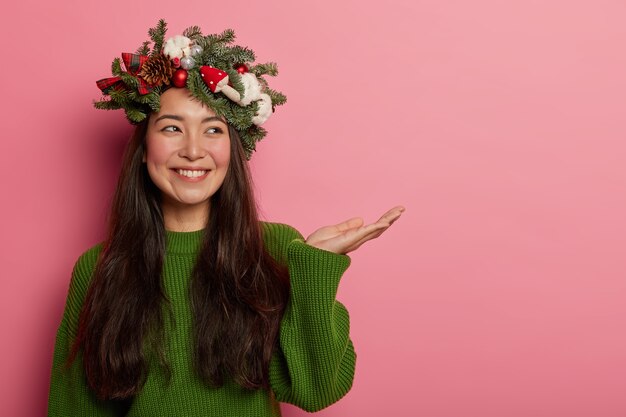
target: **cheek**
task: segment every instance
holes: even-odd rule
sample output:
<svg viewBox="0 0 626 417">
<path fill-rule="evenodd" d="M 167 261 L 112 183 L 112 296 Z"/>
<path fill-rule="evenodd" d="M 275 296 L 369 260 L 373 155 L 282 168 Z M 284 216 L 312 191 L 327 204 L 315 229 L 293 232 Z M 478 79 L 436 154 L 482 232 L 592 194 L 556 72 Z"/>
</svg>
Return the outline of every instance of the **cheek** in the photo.
<svg viewBox="0 0 626 417">
<path fill-rule="evenodd" d="M 228 140 L 224 140 L 215 150 L 214 148 L 213 157 L 215 162 L 218 167 L 220 166 L 226 168 L 228 167 L 230 160 L 230 143 Z"/>
<path fill-rule="evenodd" d="M 158 141 L 148 135 L 146 139 L 144 155 L 144 161 L 149 176 L 153 183 L 162 191 L 164 191 L 164 186 L 167 182 L 166 165 L 171 152 L 163 141 Z"/>
<path fill-rule="evenodd" d="M 144 162 L 147 163 L 148 167 L 161 165 L 166 163 L 168 159 L 172 152 L 172 150 L 168 148 L 167 144 L 153 139 L 148 136 L 146 139 L 146 149 L 144 152 Z"/>
</svg>

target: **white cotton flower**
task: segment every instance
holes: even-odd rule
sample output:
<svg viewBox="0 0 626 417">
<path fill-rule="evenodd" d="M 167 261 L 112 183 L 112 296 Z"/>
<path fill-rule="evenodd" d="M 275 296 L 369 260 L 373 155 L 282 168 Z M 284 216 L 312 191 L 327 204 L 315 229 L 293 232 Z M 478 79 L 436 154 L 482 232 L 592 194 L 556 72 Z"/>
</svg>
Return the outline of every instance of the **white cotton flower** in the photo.
<svg viewBox="0 0 626 417">
<path fill-rule="evenodd" d="M 268 94 L 262 93 L 258 102 L 258 109 L 256 114 L 251 121 L 257 126 L 261 125 L 270 117 L 273 112 L 271 99 Z"/>
<path fill-rule="evenodd" d="M 178 35 L 168 39 L 164 44 L 163 52 L 169 59 L 180 58 L 190 55 L 190 50 L 191 40 L 183 35 Z"/>
<path fill-rule="evenodd" d="M 247 72 L 241 75 L 241 80 L 244 87 L 243 98 L 239 102 L 240 105 L 244 107 L 248 105 L 252 102 L 260 99 L 261 95 L 261 86 L 256 76 L 253 73 Z"/>
</svg>

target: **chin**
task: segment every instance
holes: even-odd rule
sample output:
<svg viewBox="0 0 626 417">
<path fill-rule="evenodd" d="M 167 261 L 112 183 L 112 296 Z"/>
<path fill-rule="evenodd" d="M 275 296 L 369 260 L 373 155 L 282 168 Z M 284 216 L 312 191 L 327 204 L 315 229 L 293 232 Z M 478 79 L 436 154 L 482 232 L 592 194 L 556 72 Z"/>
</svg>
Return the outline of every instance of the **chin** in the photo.
<svg viewBox="0 0 626 417">
<path fill-rule="evenodd" d="M 191 207 L 204 205 L 208 205 L 210 201 L 210 197 L 202 196 L 193 196 L 178 195 L 174 196 L 170 196 L 166 199 L 168 203 L 174 206 L 183 207 L 187 206 Z"/>
<path fill-rule="evenodd" d="M 192 206 L 208 205 L 210 201 L 210 198 L 204 198 L 200 199 L 194 198 L 185 198 L 187 199 L 183 199 L 179 200 L 179 204 L 183 205 Z"/>
</svg>

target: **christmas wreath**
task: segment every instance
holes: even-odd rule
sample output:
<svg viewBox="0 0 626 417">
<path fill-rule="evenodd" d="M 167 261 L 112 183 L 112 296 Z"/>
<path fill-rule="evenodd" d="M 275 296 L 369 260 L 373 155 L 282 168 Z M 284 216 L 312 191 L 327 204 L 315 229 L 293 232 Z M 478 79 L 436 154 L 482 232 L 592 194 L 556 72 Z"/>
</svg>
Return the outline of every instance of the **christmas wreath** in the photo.
<svg viewBox="0 0 626 417">
<path fill-rule="evenodd" d="M 128 120 L 134 124 L 144 121 L 151 112 L 158 112 L 160 107 L 160 94 L 168 88 L 187 88 L 191 94 L 211 108 L 216 114 L 225 118 L 238 132 L 248 160 L 257 144 L 268 132 L 261 126 L 270 116 L 276 106 L 284 104 L 287 98 L 281 93 L 270 88 L 263 75 L 276 76 L 278 71 L 275 63 L 254 64 L 255 53 L 247 47 L 234 45 L 235 35 L 233 30 L 228 29 L 219 34 L 203 35 L 199 26 L 189 27 L 180 35 L 165 39 L 167 24 L 162 18 L 156 26 L 148 31 L 150 41 L 146 41 L 133 53 L 122 53 L 120 58 L 114 58 L 112 65 L 112 77 L 99 80 L 95 82 L 105 97 L 93 103 L 96 108 L 108 110 L 123 109 Z"/>
</svg>

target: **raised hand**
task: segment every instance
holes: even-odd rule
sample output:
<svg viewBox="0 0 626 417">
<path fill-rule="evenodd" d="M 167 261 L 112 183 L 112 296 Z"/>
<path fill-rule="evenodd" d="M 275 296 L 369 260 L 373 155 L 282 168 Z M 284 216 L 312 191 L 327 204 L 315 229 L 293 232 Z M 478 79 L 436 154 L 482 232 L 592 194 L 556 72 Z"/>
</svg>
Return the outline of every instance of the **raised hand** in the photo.
<svg viewBox="0 0 626 417">
<path fill-rule="evenodd" d="M 363 219 L 358 217 L 352 218 L 336 225 L 323 227 L 315 231 L 306 239 L 306 243 L 312 246 L 322 249 L 340 254 L 346 254 L 357 249 L 364 243 L 379 236 L 393 224 L 401 215 L 406 209 L 401 206 L 397 206 L 388 211 L 376 222 L 371 224 L 365 225 Z"/>
</svg>

